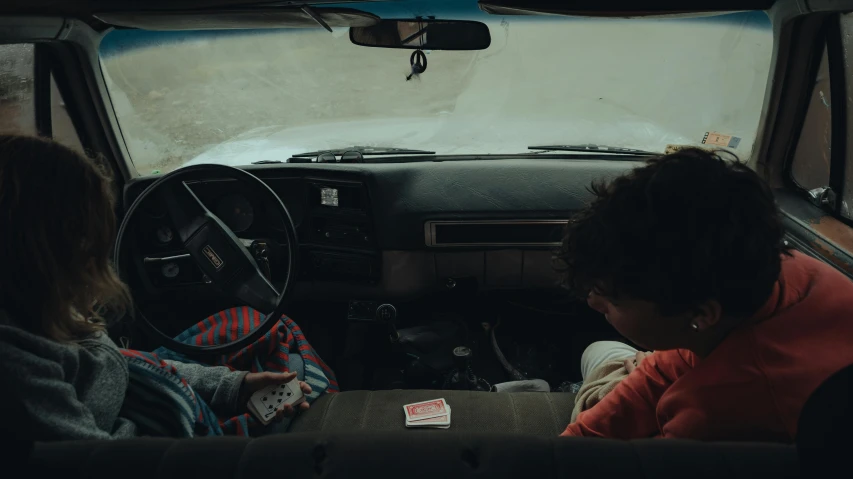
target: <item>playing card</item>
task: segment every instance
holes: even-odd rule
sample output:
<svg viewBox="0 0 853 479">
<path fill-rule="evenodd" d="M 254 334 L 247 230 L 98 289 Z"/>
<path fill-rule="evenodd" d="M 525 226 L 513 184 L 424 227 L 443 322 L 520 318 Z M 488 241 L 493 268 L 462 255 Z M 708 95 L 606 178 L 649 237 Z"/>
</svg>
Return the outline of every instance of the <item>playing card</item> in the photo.
<svg viewBox="0 0 853 479">
<path fill-rule="evenodd" d="M 294 380 L 289 382 L 265 388 L 253 394 L 247 406 L 260 421 L 266 425 L 275 417 L 276 413 L 286 405 L 290 404 L 294 407 L 305 401 L 306 399 L 297 381 Z"/>
<path fill-rule="evenodd" d="M 406 418 L 408 422 L 432 418 L 440 416 L 449 416 L 447 405 L 443 398 L 410 404 L 403 406 Z"/>
<path fill-rule="evenodd" d="M 274 408 L 272 409 L 267 408 L 262 402 L 260 397 L 255 396 L 259 393 L 255 393 L 246 406 L 252 414 L 263 424 L 265 425 L 272 421 L 276 412 Z"/>
<path fill-rule="evenodd" d="M 286 398 L 284 402 L 280 407 L 282 407 L 289 404 L 295 408 L 298 405 L 307 400 L 302 391 L 298 381 L 294 380 L 290 382 L 279 386 L 279 388 L 288 390 L 283 393 Z"/>
<path fill-rule="evenodd" d="M 447 416 L 437 416 L 426 419 L 422 419 L 418 421 L 406 421 L 406 427 L 419 427 L 431 429 L 448 429 L 450 426 L 450 406 L 447 406 Z"/>
<path fill-rule="evenodd" d="M 256 412 L 258 413 L 256 417 L 265 424 L 267 424 L 271 418 L 275 416 L 275 409 L 274 405 L 270 403 L 271 395 L 272 391 L 276 389 L 277 385 L 272 387 L 269 387 L 254 393 L 250 399 L 249 403 L 253 406 Z"/>
<path fill-rule="evenodd" d="M 247 404 L 247 408 L 252 415 L 264 425 L 268 424 L 270 420 L 266 420 L 264 415 L 260 414 L 257 410 L 254 405 L 250 400 Z"/>
<path fill-rule="evenodd" d="M 406 420 L 405 427 L 417 427 L 440 428 L 449 428 L 451 421 L 451 409 L 449 405 L 445 405 L 447 410 L 447 415 L 413 421 Z"/>
</svg>

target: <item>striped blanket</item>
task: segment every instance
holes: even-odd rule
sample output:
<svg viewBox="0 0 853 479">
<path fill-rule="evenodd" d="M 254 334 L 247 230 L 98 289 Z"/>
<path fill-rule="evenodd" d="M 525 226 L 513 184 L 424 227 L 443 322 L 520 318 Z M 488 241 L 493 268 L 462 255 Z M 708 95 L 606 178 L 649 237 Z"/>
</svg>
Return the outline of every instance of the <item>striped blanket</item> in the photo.
<svg viewBox="0 0 853 479">
<path fill-rule="evenodd" d="M 254 436 L 266 431 L 265 427 L 248 413 L 230 417 L 218 417 L 171 365 L 163 360 L 201 364 L 202 362 L 160 347 L 152 353 L 129 350 L 121 350 L 129 365 L 130 382 L 122 412 L 124 416 L 135 422 L 144 435 L 180 437 L 229 435 Z M 239 351 L 202 363 L 210 365 L 221 365 L 237 370 L 256 372 L 270 371 L 289 372 L 291 364 L 304 367 L 304 381 L 311 385 L 313 392 L 306 398 L 310 404 L 323 394 L 340 391 L 334 374 L 310 346 L 301 330 L 292 319 L 282 316 L 275 326 L 255 342 Z M 220 312 L 209 317 L 177 336 L 176 341 L 197 345 L 215 345 L 233 341 L 257 328 L 265 316 L 249 307 L 239 307 Z"/>
</svg>

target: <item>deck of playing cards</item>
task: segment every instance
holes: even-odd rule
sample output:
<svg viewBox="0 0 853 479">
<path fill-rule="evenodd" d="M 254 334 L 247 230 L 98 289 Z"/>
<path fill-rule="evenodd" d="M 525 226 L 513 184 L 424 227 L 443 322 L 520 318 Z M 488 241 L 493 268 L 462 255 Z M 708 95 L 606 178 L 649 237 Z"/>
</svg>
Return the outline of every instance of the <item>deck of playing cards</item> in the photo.
<svg viewBox="0 0 853 479">
<path fill-rule="evenodd" d="M 294 407 L 300 404 L 306 400 L 297 380 L 291 380 L 290 382 L 267 387 L 253 394 L 247 404 L 248 409 L 262 424 L 266 425 L 274 419 L 277 412 L 289 404 Z"/>
<path fill-rule="evenodd" d="M 417 427 L 441 429 L 449 429 L 451 421 L 451 408 L 443 398 L 410 404 L 403 406 L 405 415 L 405 425 L 412 428 Z"/>
</svg>

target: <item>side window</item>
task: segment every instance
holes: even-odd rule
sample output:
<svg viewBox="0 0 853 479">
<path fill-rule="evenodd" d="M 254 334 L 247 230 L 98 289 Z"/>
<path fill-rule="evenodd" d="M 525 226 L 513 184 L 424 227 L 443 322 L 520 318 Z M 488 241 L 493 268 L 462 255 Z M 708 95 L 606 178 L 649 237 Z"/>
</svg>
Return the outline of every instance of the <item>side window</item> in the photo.
<svg viewBox="0 0 853 479">
<path fill-rule="evenodd" d="M 36 134 L 34 94 L 34 46 L 30 44 L 11 44 L 7 45 L 0 45 L 0 132 L 32 135 Z"/>
<path fill-rule="evenodd" d="M 35 46 L 31 44 L 9 44 L 0 46 L 0 133 L 9 134 L 38 135 L 36 113 Z M 78 135 L 74 127 L 52 72 L 50 78 L 50 123 L 53 139 L 79 152 L 84 152 Z"/>
<path fill-rule="evenodd" d="M 828 186 L 830 174 L 831 140 L 831 98 L 827 48 L 824 48 L 818 72 L 813 86 L 810 100 L 800 136 L 795 151 L 791 166 L 791 174 L 797 185 L 807 190 Z"/>
</svg>

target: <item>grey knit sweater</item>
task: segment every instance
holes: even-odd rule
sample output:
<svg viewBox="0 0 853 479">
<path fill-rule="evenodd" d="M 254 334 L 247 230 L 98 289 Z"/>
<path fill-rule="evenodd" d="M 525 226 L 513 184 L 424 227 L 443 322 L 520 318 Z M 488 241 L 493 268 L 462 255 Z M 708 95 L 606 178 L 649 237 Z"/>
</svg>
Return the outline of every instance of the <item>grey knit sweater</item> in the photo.
<svg viewBox="0 0 853 479">
<path fill-rule="evenodd" d="M 64 344 L 30 333 L 16 326 L 14 320 L 0 309 L 0 383 L 4 393 L 10 392 L 21 402 L 28 413 L 32 428 L 30 432 L 36 440 L 108 439 L 133 437 L 137 435 L 137 425 L 119 415 L 128 385 L 128 367 L 117 347 L 104 333 L 90 339 Z M 233 372 L 223 366 L 205 366 L 167 361 L 174 366 L 201 398 L 217 412 L 235 413 L 241 385 L 246 372 Z"/>
</svg>

